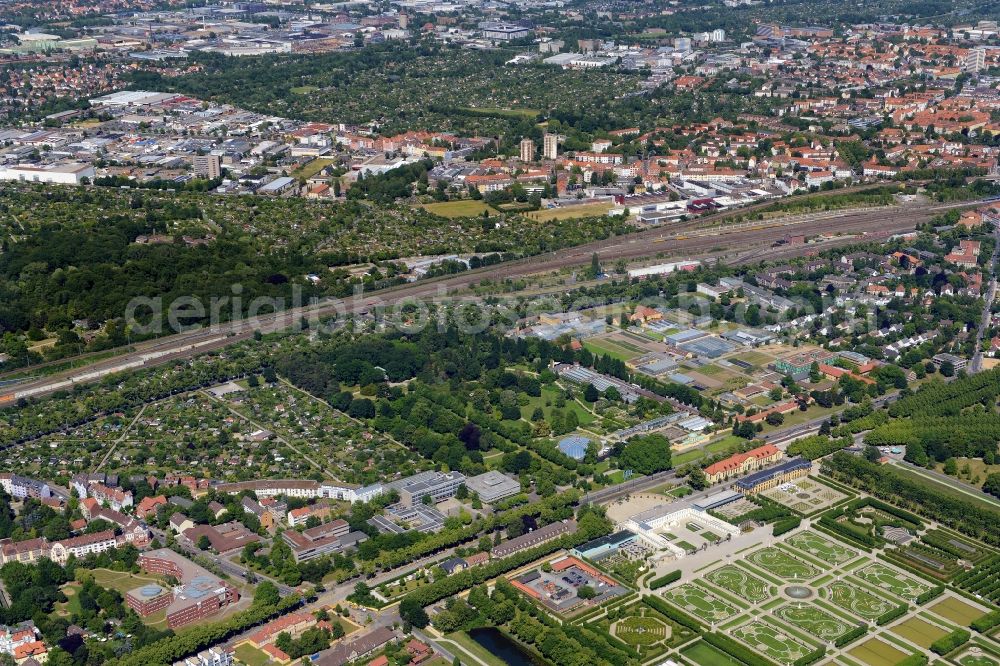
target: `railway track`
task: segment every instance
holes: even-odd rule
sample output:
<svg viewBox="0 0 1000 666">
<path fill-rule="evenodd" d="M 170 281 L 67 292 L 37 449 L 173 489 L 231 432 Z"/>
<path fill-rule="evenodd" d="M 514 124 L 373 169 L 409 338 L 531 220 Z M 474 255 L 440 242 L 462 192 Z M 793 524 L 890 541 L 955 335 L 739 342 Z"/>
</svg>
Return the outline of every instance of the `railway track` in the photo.
<svg viewBox="0 0 1000 666">
<path fill-rule="evenodd" d="M 806 253 L 816 247 L 807 245 L 770 248 L 771 244 L 791 231 L 802 235 L 837 234 L 843 237 L 819 246 L 825 248 L 858 240 L 860 235 L 874 232 L 883 235 L 913 230 L 916 225 L 928 221 L 945 209 L 976 205 L 979 201 L 927 207 L 892 207 L 861 211 L 835 211 L 823 216 L 809 215 L 781 221 L 771 220 L 732 226 L 710 226 L 704 220 L 648 230 L 480 269 L 384 289 L 369 295 L 341 301 L 326 301 L 255 318 L 227 323 L 211 328 L 168 336 L 153 342 L 134 345 L 135 350 L 78 369 L 62 372 L 7 388 L 0 395 L 0 408 L 23 398 L 34 398 L 94 381 L 118 372 L 161 365 L 225 347 L 253 336 L 255 332 L 268 333 L 289 328 L 303 318 L 324 318 L 333 315 L 355 315 L 368 313 L 379 304 L 404 299 L 413 300 L 430 299 L 465 289 L 484 279 L 496 281 L 556 271 L 588 263 L 595 252 L 603 262 L 641 258 L 659 254 L 693 259 L 725 258 L 732 254 L 735 264 L 794 256 Z M 761 248 L 749 259 L 741 259 L 739 255 L 755 248 Z"/>
</svg>

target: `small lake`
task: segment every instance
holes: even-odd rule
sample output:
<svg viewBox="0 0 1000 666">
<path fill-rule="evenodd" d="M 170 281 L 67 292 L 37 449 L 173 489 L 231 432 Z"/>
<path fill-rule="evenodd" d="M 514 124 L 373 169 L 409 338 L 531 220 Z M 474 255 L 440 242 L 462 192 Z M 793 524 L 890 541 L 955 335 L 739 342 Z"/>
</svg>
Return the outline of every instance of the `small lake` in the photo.
<svg viewBox="0 0 1000 666">
<path fill-rule="evenodd" d="M 497 629 L 493 627 L 480 627 L 468 632 L 471 638 L 482 647 L 499 659 L 510 666 L 545 666 L 543 662 L 514 642 Z"/>
</svg>

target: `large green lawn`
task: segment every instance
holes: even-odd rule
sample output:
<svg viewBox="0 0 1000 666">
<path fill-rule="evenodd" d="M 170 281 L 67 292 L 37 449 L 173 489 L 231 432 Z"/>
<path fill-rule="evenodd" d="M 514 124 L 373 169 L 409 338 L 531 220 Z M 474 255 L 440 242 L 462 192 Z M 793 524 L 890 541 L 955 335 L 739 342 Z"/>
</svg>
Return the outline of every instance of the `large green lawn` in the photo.
<svg viewBox="0 0 1000 666">
<path fill-rule="evenodd" d="M 482 200 L 461 200 L 423 204 L 420 206 L 425 210 L 441 217 L 449 218 L 470 217 L 480 216 L 485 212 L 492 214 L 497 212 Z"/>
</svg>

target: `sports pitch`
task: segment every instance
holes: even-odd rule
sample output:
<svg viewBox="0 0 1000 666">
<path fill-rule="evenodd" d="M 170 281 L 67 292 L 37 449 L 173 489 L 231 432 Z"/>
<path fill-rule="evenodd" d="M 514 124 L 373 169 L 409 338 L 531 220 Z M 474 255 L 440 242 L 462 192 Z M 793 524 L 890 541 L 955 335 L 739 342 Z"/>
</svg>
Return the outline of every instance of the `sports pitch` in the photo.
<svg viewBox="0 0 1000 666">
<path fill-rule="evenodd" d="M 858 556 L 857 551 L 835 542 L 830 539 L 815 532 L 806 531 L 791 536 L 785 543 L 804 553 L 831 565 L 840 565 L 846 563 Z"/>
<path fill-rule="evenodd" d="M 745 600 L 755 604 L 770 597 L 769 584 L 735 565 L 729 564 L 709 573 L 706 577 L 709 581 Z"/>
<path fill-rule="evenodd" d="M 911 600 L 931 589 L 930 585 L 921 582 L 878 563 L 873 563 L 854 572 L 857 577 L 879 588 L 884 589 L 901 598 Z"/>
<path fill-rule="evenodd" d="M 781 607 L 774 611 L 774 615 L 789 624 L 798 628 L 823 641 L 832 641 L 851 630 L 852 626 L 848 622 L 833 615 L 815 605 L 805 605 L 792 603 Z"/>
<path fill-rule="evenodd" d="M 838 606 L 854 614 L 866 619 L 873 620 L 893 609 L 896 605 L 888 600 L 870 593 L 857 586 L 841 581 L 834 581 L 826 587 L 828 599 Z"/>
<path fill-rule="evenodd" d="M 751 553 L 746 559 L 766 571 L 782 579 L 789 580 L 805 581 L 816 577 L 821 573 L 819 569 L 807 563 L 792 556 L 788 553 L 774 546 L 771 546 Z"/>
<path fill-rule="evenodd" d="M 664 599 L 692 615 L 709 623 L 718 623 L 736 615 L 739 610 L 700 586 L 688 583 L 672 589 L 663 594 Z"/>
<path fill-rule="evenodd" d="M 762 620 L 756 620 L 732 630 L 729 634 L 747 647 L 785 664 L 790 664 L 811 652 L 812 648 L 785 633 L 776 626 Z"/>
</svg>

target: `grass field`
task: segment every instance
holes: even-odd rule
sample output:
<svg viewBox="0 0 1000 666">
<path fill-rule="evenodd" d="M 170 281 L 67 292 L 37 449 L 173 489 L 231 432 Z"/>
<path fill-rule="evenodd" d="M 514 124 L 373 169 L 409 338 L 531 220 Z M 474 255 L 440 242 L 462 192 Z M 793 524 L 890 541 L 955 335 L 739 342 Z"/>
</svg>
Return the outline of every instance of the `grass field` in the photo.
<svg viewBox="0 0 1000 666">
<path fill-rule="evenodd" d="M 759 620 L 741 626 L 731 631 L 730 636 L 756 652 L 761 653 L 784 664 L 790 664 L 812 651 L 809 646 L 786 634 L 777 627 L 767 622 Z"/>
<path fill-rule="evenodd" d="M 1000 501 L 995 501 L 971 487 L 966 491 L 936 480 L 925 474 L 917 472 L 910 468 L 895 464 L 892 468 L 893 473 L 907 479 L 927 486 L 929 490 L 951 497 L 971 502 L 983 509 L 994 513 L 1000 521 Z"/>
<path fill-rule="evenodd" d="M 315 92 L 320 89 L 315 86 L 311 86 L 308 85 L 291 88 L 290 91 L 291 93 L 297 95 L 304 95 L 309 94 Z"/>
<path fill-rule="evenodd" d="M 710 572 L 706 577 L 712 583 L 752 603 L 762 601 L 770 597 L 767 583 L 740 568 L 730 564 Z"/>
<path fill-rule="evenodd" d="M 688 613 L 708 623 L 718 623 L 736 615 L 739 611 L 731 605 L 700 586 L 687 583 L 669 590 L 663 594 L 664 599 Z"/>
<path fill-rule="evenodd" d="M 480 216 L 485 212 L 492 214 L 497 211 L 481 200 L 473 200 L 472 199 L 424 204 L 420 206 L 427 211 L 441 217 L 447 218 L 470 217 Z"/>
<path fill-rule="evenodd" d="M 238 660 L 249 666 L 265 666 L 271 663 L 270 657 L 260 649 L 258 649 L 247 643 L 243 643 L 235 649 L 235 655 Z"/>
<path fill-rule="evenodd" d="M 323 169 L 337 161 L 331 158 L 317 158 L 304 165 L 292 174 L 295 177 L 300 177 L 306 179 L 311 178 L 317 174 Z"/>
<path fill-rule="evenodd" d="M 525 214 L 529 219 L 541 222 L 570 219 L 584 217 L 597 217 L 605 215 L 614 207 L 614 203 L 606 203 L 583 204 L 560 208 L 548 209 L 530 212 Z"/>
<path fill-rule="evenodd" d="M 606 339 L 596 339 L 592 338 L 587 340 L 582 344 L 595 355 L 607 355 L 618 360 L 627 361 L 642 355 L 641 349 L 637 352 L 629 349 L 613 341 Z"/>
<path fill-rule="evenodd" d="M 869 666 L 893 666 L 898 662 L 908 656 L 907 654 L 889 644 L 877 639 L 872 639 L 848 651 L 849 655 L 854 658 Z"/>
<path fill-rule="evenodd" d="M 857 552 L 815 532 L 807 531 L 793 535 L 785 543 L 804 553 L 831 565 L 842 565 L 857 556 Z"/>
<path fill-rule="evenodd" d="M 456 647 L 449 642 L 456 644 L 461 648 L 459 656 L 463 664 L 466 663 L 472 664 L 481 662 L 489 666 L 505 666 L 505 662 L 486 650 L 467 634 L 460 631 L 446 635 L 443 642 L 446 649 L 450 649 Z M 471 660 L 466 658 L 466 654 L 470 655 L 477 658 Z"/>
<path fill-rule="evenodd" d="M 959 473 L 957 478 L 976 487 L 981 487 L 989 474 L 1000 472 L 1000 464 L 987 465 L 981 458 L 975 458 L 957 457 L 956 462 Z M 939 463 L 935 469 L 943 474 L 944 463 Z M 968 467 L 968 473 L 962 472 Z"/>
<path fill-rule="evenodd" d="M 947 634 L 948 631 L 932 624 L 918 617 L 912 617 L 891 628 L 891 632 L 901 637 L 914 644 L 926 649 L 936 640 Z"/>
<path fill-rule="evenodd" d="M 879 563 L 874 563 L 856 571 L 855 575 L 880 589 L 884 589 L 904 599 L 912 599 L 929 590 L 931 586 L 893 570 Z"/>
<path fill-rule="evenodd" d="M 850 624 L 815 605 L 801 605 L 793 603 L 781 607 L 774 612 L 775 616 L 793 626 L 803 630 L 811 635 L 824 641 L 830 641 L 834 640 L 848 631 L 852 628 Z"/>
<path fill-rule="evenodd" d="M 746 559 L 764 570 L 782 579 L 804 581 L 818 576 L 821 572 L 812 565 L 793 557 L 784 551 L 772 546 L 753 552 Z"/>
<path fill-rule="evenodd" d="M 469 113 L 480 115 L 504 118 L 533 120 L 540 115 L 540 110 L 526 108 L 522 109 L 512 108 L 488 107 L 477 108 L 475 107 L 463 107 L 459 110 Z"/>
<path fill-rule="evenodd" d="M 929 608 L 930 611 L 943 618 L 963 626 L 968 626 L 974 620 L 982 616 L 984 612 L 968 603 L 953 597 L 948 597 L 938 602 Z"/>
<path fill-rule="evenodd" d="M 743 666 L 741 662 L 731 657 L 727 654 L 707 643 L 700 641 L 681 651 L 681 655 L 691 662 L 700 666 Z"/>
<path fill-rule="evenodd" d="M 850 612 L 863 618 L 871 620 L 876 618 L 893 609 L 894 604 L 886 599 L 874 595 L 856 586 L 840 581 L 835 581 L 827 587 L 829 593 L 828 597 L 833 603 Z"/>
</svg>

